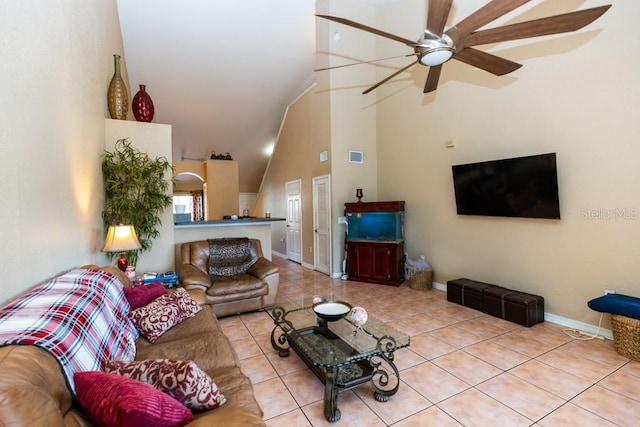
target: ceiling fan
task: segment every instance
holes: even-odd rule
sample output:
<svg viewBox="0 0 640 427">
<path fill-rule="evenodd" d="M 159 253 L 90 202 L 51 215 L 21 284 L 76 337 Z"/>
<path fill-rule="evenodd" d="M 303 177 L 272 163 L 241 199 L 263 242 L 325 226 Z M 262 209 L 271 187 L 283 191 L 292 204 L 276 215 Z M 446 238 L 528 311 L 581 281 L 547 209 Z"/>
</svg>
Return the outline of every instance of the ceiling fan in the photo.
<svg viewBox="0 0 640 427">
<path fill-rule="evenodd" d="M 547 35 L 576 31 L 596 20 L 612 6 L 606 5 L 499 27 L 476 31 L 481 27 L 529 2 L 531 0 L 493 0 L 445 31 L 445 26 L 449 15 L 453 0 L 428 0 L 428 11 L 426 28 L 418 40 L 414 41 L 343 18 L 321 14 L 317 16 L 381 36 L 404 44 L 413 49 L 417 60 L 397 71 L 365 90 L 363 94 L 370 92 L 416 64 L 430 67 L 423 92 L 428 93 L 436 90 L 443 64 L 452 58 L 499 76 L 511 73 L 523 65 L 474 48 L 474 46 Z M 338 67 L 330 67 L 317 70 L 318 71 Z"/>
</svg>

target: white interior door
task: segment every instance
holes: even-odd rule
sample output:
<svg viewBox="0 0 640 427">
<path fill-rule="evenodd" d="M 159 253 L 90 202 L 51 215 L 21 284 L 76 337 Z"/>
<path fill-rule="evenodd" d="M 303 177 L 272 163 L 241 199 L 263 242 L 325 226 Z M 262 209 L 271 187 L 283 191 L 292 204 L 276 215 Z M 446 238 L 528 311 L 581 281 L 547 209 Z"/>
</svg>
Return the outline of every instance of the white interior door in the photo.
<svg viewBox="0 0 640 427">
<path fill-rule="evenodd" d="M 287 196 L 286 240 L 287 258 L 298 263 L 302 262 L 301 251 L 302 245 L 301 222 L 301 180 L 290 181 L 285 183 L 285 189 Z"/>
<path fill-rule="evenodd" d="M 319 176 L 313 178 L 313 209 L 314 231 L 314 265 L 316 270 L 329 275 L 331 274 L 331 206 L 330 175 Z"/>
</svg>

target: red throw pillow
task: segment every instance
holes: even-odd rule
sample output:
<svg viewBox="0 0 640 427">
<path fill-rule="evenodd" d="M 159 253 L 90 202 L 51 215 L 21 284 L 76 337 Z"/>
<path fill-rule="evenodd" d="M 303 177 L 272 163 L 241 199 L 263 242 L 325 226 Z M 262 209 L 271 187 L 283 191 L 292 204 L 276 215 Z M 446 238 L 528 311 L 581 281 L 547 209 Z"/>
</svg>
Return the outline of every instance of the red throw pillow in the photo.
<svg viewBox="0 0 640 427">
<path fill-rule="evenodd" d="M 80 404 L 92 420 L 99 425 L 104 426 L 135 427 L 172 427 L 183 426 L 193 420 L 193 415 L 189 409 L 168 395 L 157 390 L 148 384 L 118 375 L 94 371 L 74 373 L 74 379 L 76 395 Z"/>
<path fill-rule="evenodd" d="M 131 307 L 132 310 L 146 305 L 162 295 L 166 294 L 166 290 L 161 281 L 157 281 L 150 284 L 133 287 L 127 287 L 123 288 L 124 294 Z"/>
<path fill-rule="evenodd" d="M 138 330 L 152 343 L 153 343 L 163 334 L 175 325 L 194 315 L 201 310 L 201 306 L 192 298 L 184 288 L 179 288 L 174 292 L 165 294 L 157 298 L 149 304 L 131 311 L 127 314 Z"/>
<path fill-rule="evenodd" d="M 220 391 L 214 381 L 192 361 L 183 361 L 164 359 L 132 361 L 105 361 L 104 366 L 104 372 L 116 374 L 144 382 L 174 398 L 192 410 L 209 410 L 214 409 L 225 403 L 226 399 Z"/>
</svg>

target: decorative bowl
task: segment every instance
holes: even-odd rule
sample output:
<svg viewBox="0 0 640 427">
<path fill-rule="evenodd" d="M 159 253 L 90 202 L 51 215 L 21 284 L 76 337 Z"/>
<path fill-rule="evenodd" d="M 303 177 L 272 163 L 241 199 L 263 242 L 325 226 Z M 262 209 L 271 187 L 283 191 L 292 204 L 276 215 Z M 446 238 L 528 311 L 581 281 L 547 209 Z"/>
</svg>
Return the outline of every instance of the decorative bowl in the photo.
<svg viewBox="0 0 640 427">
<path fill-rule="evenodd" d="M 313 306 L 313 310 L 318 317 L 326 321 L 336 321 L 341 319 L 345 317 L 351 310 L 351 305 L 347 303 L 343 302 L 338 302 L 330 301 L 320 303 Z"/>
</svg>

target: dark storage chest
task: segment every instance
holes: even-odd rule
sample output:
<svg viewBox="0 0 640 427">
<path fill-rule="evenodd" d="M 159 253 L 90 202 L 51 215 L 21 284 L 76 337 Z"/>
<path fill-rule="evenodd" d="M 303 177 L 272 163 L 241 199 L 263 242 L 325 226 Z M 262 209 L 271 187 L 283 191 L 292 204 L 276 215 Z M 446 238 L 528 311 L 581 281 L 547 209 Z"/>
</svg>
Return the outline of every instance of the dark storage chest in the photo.
<svg viewBox="0 0 640 427">
<path fill-rule="evenodd" d="M 447 281 L 447 300 L 456 303 L 463 305 L 467 307 L 482 311 L 483 309 L 483 304 L 482 295 L 484 290 L 495 287 L 497 286 L 464 278 L 458 279 Z"/>
<path fill-rule="evenodd" d="M 496 286 L 483 293 L 483 311 L 484 313 L 504 319 L 504 310 L 505 306 L 504 301 L 504 297 L 509 294 L 515 292 L 509 289 L 498 286 Z"/>
<path fill-rule="evenodd" d="M 544 321 L 544 298 L 539 296 L 509 289 L 495 285 L 464 278 L 447 281 L 447 301 L 457 303 L 512 322 L 528 327 Z"/>
<path fill-rule="evenodd" d="M 544 321 L 544 298 L 540 296 L 498 287 L 485 290 L 483 294 L 483 305 L 485 313 L 528 327 Z"/>
</svg>

